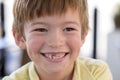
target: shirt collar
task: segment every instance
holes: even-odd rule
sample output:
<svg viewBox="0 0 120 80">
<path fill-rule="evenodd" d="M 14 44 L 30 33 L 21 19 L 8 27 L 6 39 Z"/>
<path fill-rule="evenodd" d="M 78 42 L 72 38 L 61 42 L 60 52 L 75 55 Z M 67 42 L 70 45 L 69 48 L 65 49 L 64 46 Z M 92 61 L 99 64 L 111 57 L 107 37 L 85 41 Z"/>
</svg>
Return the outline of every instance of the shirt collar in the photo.
<svg viewBox="0 0 120 80">
<path fill-rule="evenodd" d="M 40 80 L 36 71 L 34 65 L 33 61 L 29 68 L 29 72 L 30 80 Z"/>
</svg>

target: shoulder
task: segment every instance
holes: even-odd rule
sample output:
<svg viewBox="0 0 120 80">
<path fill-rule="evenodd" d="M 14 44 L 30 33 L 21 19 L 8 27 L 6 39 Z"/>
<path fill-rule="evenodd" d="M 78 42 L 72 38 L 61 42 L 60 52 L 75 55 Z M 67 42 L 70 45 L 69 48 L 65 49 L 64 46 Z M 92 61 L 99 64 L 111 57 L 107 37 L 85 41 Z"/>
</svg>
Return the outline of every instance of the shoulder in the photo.
<svg viewBox="0 0 120 80">
<path fill-rule="evenodd" d="M 29 78 L 29 68 L 31 64 L 32 66 L 32 62 L 30 62 L 28 63 L 17 70 L 15 71 L 11 74 L 9 76 L 5 76 L 2 80 L 28 80 Z"/>
<path fill-rule="evenodd" d="M 99 68 L 104 66 L 107 67 L 108 65 L 103 61 L 98 59 L 94 59 L 86 57 L 79 57 L 78 60 L 79 63 L 83 65 L 84 65 L 89 68 L 94 66 L 95 67 L 99 67 Z"/>
<path fill-rule="evenodd" d="M 97 80 L 112 80 L 112 77 L 109 67 L 104 61 L 95 59 L 81 57 L 79 58 L 78 59 L 78 64 L 80 64 L 83 68 L 84 66 L 84 70 L 85 68 L 91 75 L 92 76 Z"/>
</svg>

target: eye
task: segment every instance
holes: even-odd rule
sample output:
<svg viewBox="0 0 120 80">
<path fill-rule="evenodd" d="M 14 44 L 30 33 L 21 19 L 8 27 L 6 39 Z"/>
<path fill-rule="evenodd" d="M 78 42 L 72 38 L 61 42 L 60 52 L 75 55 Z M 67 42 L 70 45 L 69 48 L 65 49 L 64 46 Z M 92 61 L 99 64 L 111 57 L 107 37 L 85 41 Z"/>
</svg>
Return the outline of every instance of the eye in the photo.
<svg viewBox="0 0 120 80">
<path fill-rule="evenodd" d="M 68 31 L 67 32 L 76 30 L 77 29 L 70 27 L 68 27 L 64 29 L 64 31 Z"/>
<path fill-rule="evenodd" d="M 45 32 L 49 31 L 45 28 L 38 28 L 33 31 L 41 32 Z"/>
</svg>

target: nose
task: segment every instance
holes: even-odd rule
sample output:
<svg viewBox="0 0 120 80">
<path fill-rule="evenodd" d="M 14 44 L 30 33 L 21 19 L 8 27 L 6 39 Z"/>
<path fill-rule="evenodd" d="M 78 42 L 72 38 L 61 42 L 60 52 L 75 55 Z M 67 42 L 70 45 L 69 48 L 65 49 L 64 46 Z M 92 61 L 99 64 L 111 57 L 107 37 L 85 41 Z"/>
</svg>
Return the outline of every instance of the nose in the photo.
<svg viewBox="0 0 120 80">
<path fill-rule="evenodd" d="M 52 47 L 53 48 L 58 48 L 64 45 L 65 43 L 65 37 L 63 33 L 59 31 L 54 31 L 56 32 L 53 32 L 48 35 L 47 42 L 48 46 Z"/>
</svg>

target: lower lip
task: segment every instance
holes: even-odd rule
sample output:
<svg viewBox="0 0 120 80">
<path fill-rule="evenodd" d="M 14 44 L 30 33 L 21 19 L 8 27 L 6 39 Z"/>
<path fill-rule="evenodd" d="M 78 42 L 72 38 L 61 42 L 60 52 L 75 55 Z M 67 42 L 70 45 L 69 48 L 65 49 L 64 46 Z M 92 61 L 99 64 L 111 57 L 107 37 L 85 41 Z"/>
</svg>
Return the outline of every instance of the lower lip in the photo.
<svg viewBox="0 0 120 80">
<path fill-rule="evenodd" d="M 64 61 L 68 54 L 64 56 L 64 57 L 56 59 L 51 59 L 47 57 L 43 56 L 48 62 L 55 63 L 59 63 Z"/>
</svg>

